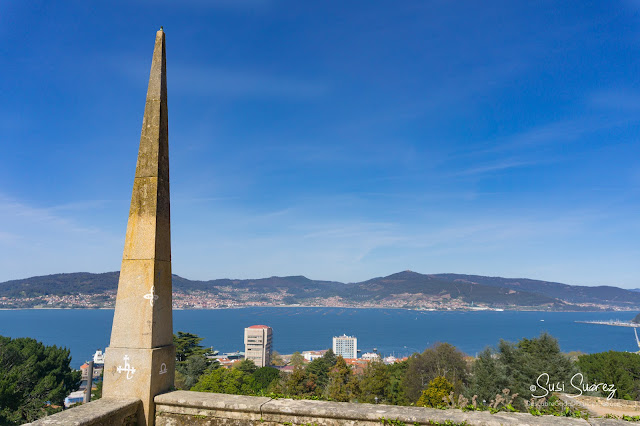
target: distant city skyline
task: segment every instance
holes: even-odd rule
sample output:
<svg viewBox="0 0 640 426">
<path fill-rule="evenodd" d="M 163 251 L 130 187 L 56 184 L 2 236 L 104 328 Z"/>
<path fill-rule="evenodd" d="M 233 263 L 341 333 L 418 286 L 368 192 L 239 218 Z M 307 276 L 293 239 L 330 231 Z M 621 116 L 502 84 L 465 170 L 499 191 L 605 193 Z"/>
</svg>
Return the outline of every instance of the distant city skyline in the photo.
<svg viewBox="0 0 640 426">
<path fill-rule="evenodd" d="M 1 90 L 0 120 L 0 281 L 65 272 L 106 272 L 120 269 L 151 57 L 148 50 L 160 25 L 166 30 L 171 178 L 173 272 L 189 279 L 244 278 L 302 275 L 315 279 L 356 282 L 405 270 L 539 279 L 577 285 L 611 285 L 626 288 L 640 288 L 640 83 L 635 59 L 640 53 L 640 5 L 629 1 L 585 3 L 552 1 L 546 3 L 409 1 L 391 6 L 385 2 L 316 3 L 268 0 L 187 1 L 174 5 L 170 2 L 48 3 L 0 2 Z"/>
</svg>

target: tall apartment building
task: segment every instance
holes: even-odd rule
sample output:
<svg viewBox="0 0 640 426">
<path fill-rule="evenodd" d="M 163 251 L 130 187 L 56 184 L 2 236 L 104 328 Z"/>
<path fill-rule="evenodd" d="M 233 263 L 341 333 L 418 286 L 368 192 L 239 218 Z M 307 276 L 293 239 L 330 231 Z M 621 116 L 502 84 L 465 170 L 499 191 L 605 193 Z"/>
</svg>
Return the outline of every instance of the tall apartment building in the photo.
<svg viewBox="0 0 640 426">
<path fill-rule="evenodd" d="M 265 325 L 255 325 L 245 328 L 244 334 L 245 352 L 245 358 L 253 361 L 257 367 L 262 367 L 270 365 L 272 348 L 272 328 Z"/>
<path fill-rule="evenodd" d="M 337 357 L 339 355 L 346 359 L 357 359 L 357 338 L 351 336 L 341 335 L 343 336 L 333 337 L 333 351 Z"/>
</svg>

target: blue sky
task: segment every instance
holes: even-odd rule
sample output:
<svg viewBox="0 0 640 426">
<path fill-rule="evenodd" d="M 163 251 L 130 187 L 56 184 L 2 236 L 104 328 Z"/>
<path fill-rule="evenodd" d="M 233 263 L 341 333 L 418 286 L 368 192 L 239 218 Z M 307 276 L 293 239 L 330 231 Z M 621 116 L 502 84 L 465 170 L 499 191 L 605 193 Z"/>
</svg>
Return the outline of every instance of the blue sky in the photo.
<svg viewBox="0 0 640 426">
<path fill-rule="evenodd" d="M 182 0 L 0 2 L 0 281 L 61 272 L 119 270 L 154 38 L 160 24 L 166 31 L 171 172 L 173 272 L 190 279 L 245 278 L 287 275 L 352 282 L 409 269 L 424 273 L 450 272 L 552 280 L 574 284 L 640 287 L 640 2 L 625 1 L 486 1 L 370 1 Z"/>
</svg>

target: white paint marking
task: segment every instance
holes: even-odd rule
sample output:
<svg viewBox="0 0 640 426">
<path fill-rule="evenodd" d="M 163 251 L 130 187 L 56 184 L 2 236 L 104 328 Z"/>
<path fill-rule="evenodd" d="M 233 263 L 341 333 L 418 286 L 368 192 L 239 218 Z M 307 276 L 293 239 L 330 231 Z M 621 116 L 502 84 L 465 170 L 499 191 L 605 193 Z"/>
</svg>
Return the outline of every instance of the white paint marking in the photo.
<svg viewBox="0 0 640 426">
<path fill-rule="evenodd" d="M 136 371 L 134 367 L 132 367 L 129 363 L 129 359 L 128 355 L 123 356 L 124 363 L 124 367 L 120 366 L 117 367 L 117 372 L 119 373 L 126 372 L 127 374 L 127 379 L 130 380 L 135 372 Z"/>
<path fill-rule="evenodd" d="M 152 306 L 154 305 L 154 301 L 158 299 L 160 297 L 159 296 L 155 294 L 155 286 L 152 286 L 150 289 L 150 293 L 143 295 L 144 299 L 148 299 L 150 303 L 151 307 Z"/>
</svg>

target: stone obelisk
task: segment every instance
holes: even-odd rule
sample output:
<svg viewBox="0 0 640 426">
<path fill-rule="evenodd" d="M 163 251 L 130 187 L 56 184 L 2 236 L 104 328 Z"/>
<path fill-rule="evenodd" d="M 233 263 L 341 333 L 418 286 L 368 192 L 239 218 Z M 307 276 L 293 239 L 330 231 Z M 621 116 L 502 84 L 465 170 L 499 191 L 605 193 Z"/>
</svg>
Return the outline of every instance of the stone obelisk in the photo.
<svg viewBox="0 0 640 426">
<path fill-rule="evenodd" d="M 157 32 L 151 68 L 136 170 L 115 308 L 110 345 L 105 356 L 103 398 L 137 397 L 142 400 L 142 409 L 138 415 L 138 424 L 153 425 L 155 412 L 153 397 L 170 389 L 174 382 L 175 350 L 173 343 L 169 173 L 165 34 L 162 29 Z"/>
</svg>

